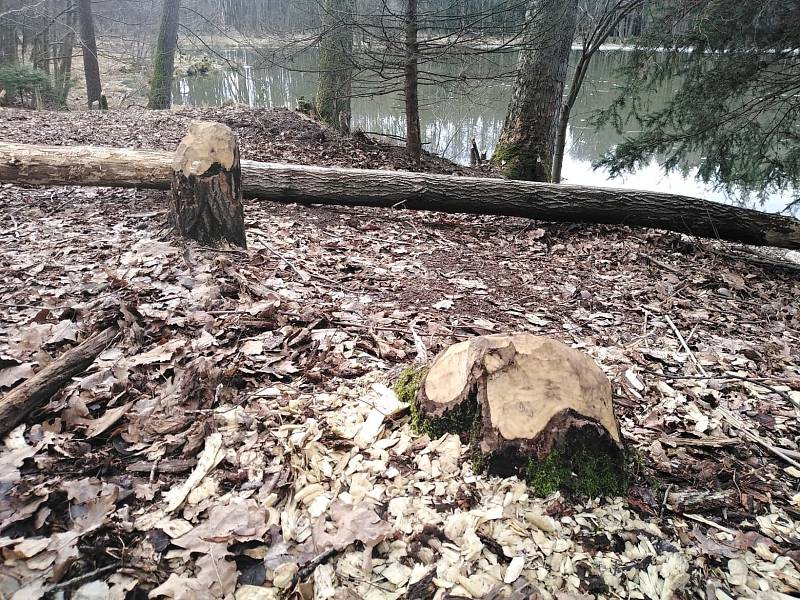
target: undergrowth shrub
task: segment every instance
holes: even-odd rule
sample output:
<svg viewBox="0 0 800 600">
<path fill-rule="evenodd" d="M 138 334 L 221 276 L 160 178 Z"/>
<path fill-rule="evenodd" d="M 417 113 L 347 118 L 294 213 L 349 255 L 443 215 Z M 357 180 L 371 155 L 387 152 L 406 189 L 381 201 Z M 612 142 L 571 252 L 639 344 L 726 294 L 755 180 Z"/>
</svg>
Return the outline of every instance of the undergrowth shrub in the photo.
<svg viewBox="0 0 800 600">
<path fill-rule="evenodd" d="M 43 71 L 26 65 L 0 65 L 0 105 L 7 106 L 18 106 L 35 108 L 39 102 L 46 105 L 54 101 L 49 75 Z"/>
</svg>

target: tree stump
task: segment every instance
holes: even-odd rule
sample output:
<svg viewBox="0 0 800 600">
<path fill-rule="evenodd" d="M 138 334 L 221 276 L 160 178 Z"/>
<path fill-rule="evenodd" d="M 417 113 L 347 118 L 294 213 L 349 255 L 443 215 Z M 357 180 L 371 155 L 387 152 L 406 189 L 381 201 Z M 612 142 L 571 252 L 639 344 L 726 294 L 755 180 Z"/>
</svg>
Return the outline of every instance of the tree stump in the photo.
<svg viewBox="0 0 800 600">
<path fill-rule="evenodd" d="M 448 432 L 457 434 L 470 443 L 475 469 L 505 476 L 517 475 L 528 480 L 535 492 L 544 496 L 557 489 L 589 496 L 618 494 L 624 491 L 626 480 L 623 442 L 612 404 L 612 387 L 602 370 L 586 355 L 556 340 L 526 334 L 478 336 L 445 349 L 435 360 L 419 384 L 411 411 L 417 428 L 436 437 Z"/>
<path fill-rule="evenodd" d="M 221 123 L 205 122 L 195 122 L 190 125 L 188 133 L 179 144 L 173 163 L 172 194 L 170 217 L 172 223 L 180 234 L 206 245 L 212 245 L 224 240 L 246 249 L 246 242 L 242 198 L 240 159 L 237 140 L 231 129 Z"/>
</svg>

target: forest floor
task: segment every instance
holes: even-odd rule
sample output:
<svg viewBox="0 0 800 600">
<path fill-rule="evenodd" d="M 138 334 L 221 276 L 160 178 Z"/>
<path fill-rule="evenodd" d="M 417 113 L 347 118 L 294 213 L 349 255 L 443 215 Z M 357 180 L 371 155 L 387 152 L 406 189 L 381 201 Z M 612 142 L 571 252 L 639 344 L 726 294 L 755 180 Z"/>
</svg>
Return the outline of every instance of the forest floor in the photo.
<svg viewBox="0 0 800 600">
<path fill-rule="evenodd" d="M 6 437 L 0 458 L 0 598 L 234 598 L 581 598 L 790 598 L 800 593 L 800 425 L 800 269 L 754 253 L 748 248 L 650 230 L 378 209 L 284 205 L 263 201 L 247 201 L 248 250 L 204 248 L 173 237 L 165 225 L 168 193 L 104 188 L 33 188 L 0 186 L 0 393 L 4 393 L 97 330 L 116 322 L 122 332 L 94 363 Z M 389 387 L 401 369 L 475 333 L 523 331 L 552 336 L 593 356 L 613 383 L 615 404 L 627 445 L 639 455 L 640 469 L 627 497 L 577 501 L 559 496 L 531 498 L 523 481 L 475 474 L 456 435 L 434 440 L 414 433 L 402 409 L 386 417 L 381 406 L 398 406 Z M 244 158 L 372 168 L 409 168 L 401 149 L 338 136 L 289 111 L 229 107 L 162 112 L 46 113 L 2 111 L 0 139 L 53 144 L 92 144 L 173 149 L 193 117 L 224 121 L 239 134 Z M 425 170 L 469 174 L 474 170 L 426 158 Z"/>
</svg>

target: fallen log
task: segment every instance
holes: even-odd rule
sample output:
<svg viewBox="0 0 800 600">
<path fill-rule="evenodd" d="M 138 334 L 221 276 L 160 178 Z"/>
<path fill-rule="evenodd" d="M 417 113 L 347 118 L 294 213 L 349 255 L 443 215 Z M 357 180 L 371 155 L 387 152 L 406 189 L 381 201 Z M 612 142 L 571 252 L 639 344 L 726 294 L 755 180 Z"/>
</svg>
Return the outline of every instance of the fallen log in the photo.
<svg viewBox="0 0 800 600">
<path fill-rule="evenodd" d="M 267 163 L 242 160 L 241 165 L 244 196 L 280 202 L 404 208 L 444 212 L 516 216 L 551 221 L 620 224 L 656 228 L 703 237 L 759 245 L 800 248 L 800 221 L 794 218 L 677 195 L 648 191 L 451 176 L 399 171 L 351 169 Z M 90 147 L 58 147 L 0 143 L 0 181 L 33 185 L 78 185 L 169 189 L 172 173 L 173 152 Z"/>
<path fill-rule="evenodd" d="M 67 351 L 32 377 L 13 389 L 0 399 L 0 438 L 8 433 L 30 413 L 43 405 L 62 387 L 73 377 L 87 369 L 116 336 L 118 332 L 117 327 L 110 327 L 93 335 L 77 346 Z"/>
</svg>

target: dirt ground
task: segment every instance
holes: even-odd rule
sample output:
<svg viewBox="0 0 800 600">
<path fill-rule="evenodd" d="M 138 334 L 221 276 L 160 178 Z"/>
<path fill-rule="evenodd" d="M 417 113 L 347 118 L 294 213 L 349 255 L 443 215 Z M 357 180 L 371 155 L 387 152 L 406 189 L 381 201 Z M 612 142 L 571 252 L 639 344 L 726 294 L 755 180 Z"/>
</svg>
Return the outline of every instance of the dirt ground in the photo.
<svg viewBox="0 0 800 600">
<path fill-rule="evenodd" d="M 248 250 L 206 248 L 174 238 L 166 226 L 167 193 L 103 188 L 35 188 L 0 186 L 0 393 L 5 393 L 94 332 L 113 325 L 121 331 L 97 361 L 9 434 L 0 453 L 0 598 L 145 598 L 581 598 L 788 598 L 800 595 L 800 425 L 800 269 L 742 247 L 650 230 L 391 210 L 282 205 L 259 199 L 245 203 Z M 520 330 L 556 338 L 593 356 L 613 383 L 615 405 L 627 445 L 639 457 L 637 476 L 626 497 L 583 500 L 531 497 L 523 481 L 473 474 L 463 442 L 451 434 L 435 441 L 414 433 L 387 384 L 409 363 L 429 361 L 441 348 L 471 335 Z M 370 168 L 409 168 L 401 149 L 340 137 L 292 112 L 225 107 L 161 112 L 0 113 L 0 139 L 34 143 L 85 144 L 174 149 L 192 118 L 221 119 L 240 135 L 243 158 Z M 429 157 L 421 167 L 432 172 L 475 174 L 469 169 Z"/>
</svg>

